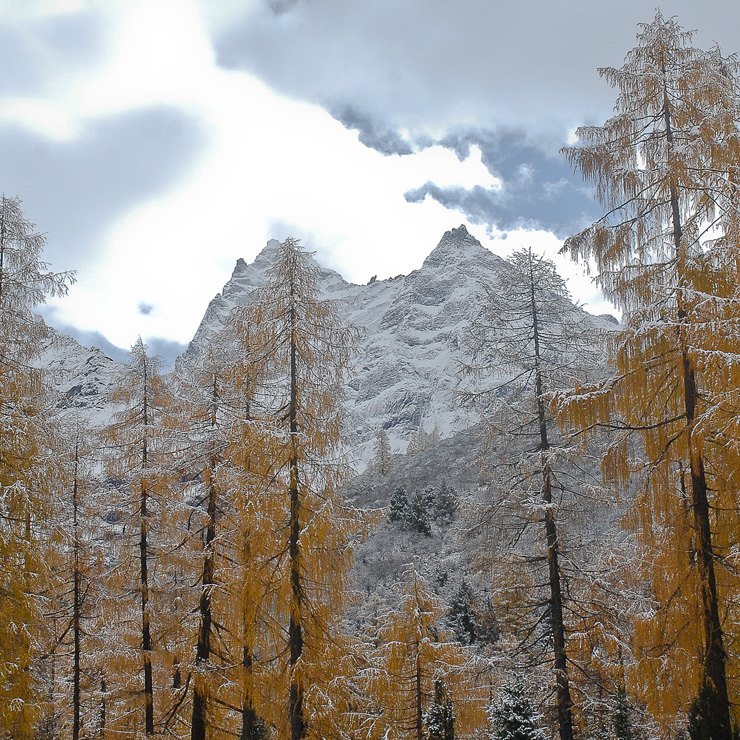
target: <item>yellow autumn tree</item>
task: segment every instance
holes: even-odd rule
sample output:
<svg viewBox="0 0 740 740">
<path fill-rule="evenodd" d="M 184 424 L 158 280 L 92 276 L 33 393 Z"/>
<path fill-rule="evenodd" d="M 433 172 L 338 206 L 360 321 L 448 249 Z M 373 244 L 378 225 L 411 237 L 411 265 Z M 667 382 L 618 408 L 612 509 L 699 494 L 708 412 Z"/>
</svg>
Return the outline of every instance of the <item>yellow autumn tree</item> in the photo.
<svg viewBox="0 0 740 740">
<path fill-rule="evenodd" d="M 201 523 L 202 556 L 192 703 L 191 739 L 237 735 L 249 739 L 259 736 L 275 682 L 270 655 L 283 651 L 281 629 L 270 620 L 266 606 L 275 574 L 271 565 L 276 546 L 275 525 L 282 509 L 279 497 L 267 495 L 273 473 L 254 396 L 258 373 L 249 354 L 249 327 L 236 320 L 211 344 L 198 366 L 190 371 L 188 385 L 192 445 L 190 458 L 200 473 L 194 493 Z"/>
<path fill-rule="evenodd" d="M 31 738 L 42 698 L 35 661 L 41 650 L 39 630 L 42 622 L 44 569 L 41 547 L 48 537 L 49 500 L 57 475 L 48 411 L 50 405 L 42 371 L 38 367 L 39 356 L 49 331 L 33 310 L 49 296 L 64 294 L 72 278 L 72 274 L 53 274 L 40 257 L 46 240 L 24 216 L 20 200 L 1 195 L 0 203 L 0 594 L 0 737 Z"/>
<path fill-rule="evenodd" d="M 479 727 L 485 720 L 484 704 L 486 692 L 476 685 L 473 653 L 455 640 L 441 625 L 444 609 L 414 565 L 404 572 L 399 607 L 386 612 L 381 619 L 377 639 L 378 644 L 369 657 L 370 664 L 362 670 L 361 683 L 371 703 L 355 713 L 363 720 L 357 723 L 363 731 L 356 736 L 372 740 L 383 738 L 424 740 L 427 732 L 427 716 L 442 686 L 451 702 L 454 714 L 455 732 L 464 735 Z"/>
<path fill-rule="evenodd" d="M 111 733 L 143 732 L 151 736 L 157 727 L 170 730 L 178 726 L 180 708 L 187 690 L 181 670 L 185 640 L 187 633 L 185 616 L 192 613 L 189 603 L 192 593 L 187 561 L 183 561 L 185 511 L 177 459 L 181 413 L 161 373 L 158 358 L 149 356 L 146 345 L 139 339 L 132 348 L 127 365 L 123 369 L 112 400 L 120 406 L 104 433 L 108 469 L 117 506 L 115 516 L 120 522 L 116 535 L 110 538 L 112 566 L 108 583 L 108 621 L 119 624 L 119 650 L 111 650 L 109 663 L 106 667 L 108 691 L 108 728 Z"/>
<path fill-rule="evenodd" d="M 603 125 L 578 129 L 579 144 L 563 150 L 571 163 L 594 187 L 607 213 L 598 222 L 567 240 L 564 249 L 575 258 L 596 264 L 596 279 L 607 297 L 624 312 L 624 330 L 610 339 L 610 356 L 615 375 L 603 384 L 560 397 L 557 404 L 564 421 L 587 432 L 605 425 L 615 432 L 602 464 L 605 479 L 619 489 L 638 484 L 629 522 L 640 533 L 647 579 L 655 608 L 634 621 L 637 663 L 632 680 L 654 712 L 667 719 L 701 692 L 711 694 L 712 737 L 730 740 L 730 706 L 737 703 L 738 687 L 727 682 L 736 671 L 735 639 L 737 578 L 729 558 L 740 533 L 736 492 L 723 435 L 735 433 L 726 423 L 737 386 L 723 386 L 720 380 L 736 382 L 735 362 L 740 346 L 733 328 L 737 323 L 738 88 L 736 60 L 713 49 L 707 53 L 691 45 L 691 34 L 658 12 L 652 22 L 641 26 L 636 45 L 621 68 L 599 70 L 618 93 L 614 116 Z"/>
<path fill-rule="evenodd" d="M 102 500 L 105 490 L 96 472 L 100 461 L 80 419 L 73 417 L 62 425 L 62 434 L 57 447 L 60 465 L 58 484 L 54 493 L 54 518 L 46 559 L 51 577 L 46 602 L 47 650 L 46 663 L 49 667 L 49 701 L 43 721 L 47 736 L 56 737 L 60 734 L 79 740 L 84 726 L 90 733 L 99 720 L 99 666 L 101 655 L 107 647 L 105 636 L 99 634 L 102 577 L 100 565 L 105 556 L 104 548 L 105 530 L 101 526 Z"/>
<path fill-rule="evenodd" d="M 341 325 L 333 304 L 319 297 L 318 267 L 295 239 L 288 239 L 280 246 L 267 284 L 240 319 L 249 336 L 248 350 L 252 365 L 260 370 L 253 403 L 260 409 L 261 471 L 270 471 L 267 489 L 259 495 L 281 503 L 271 524 L 276 546 L 271 558 L 273 578 L 268 607 L 273 622 L 283 625 L 287 639 L 283 659 L 277 654 L 273 662 L 282 683 L 270 716 L 280 736 L 295 740 L 321 736 L 318 699 L 331 682 L 333 665 L 342 644 L 340 624 L 347 601 L 347 577 L 351 561 L 351 538 L 365 527 L 359 514 L 345 504 L 338 488 L 348 469 L 341 456 L 342 405 L 344 378 L 352 346 L 352 333 Z"/>
</svg>

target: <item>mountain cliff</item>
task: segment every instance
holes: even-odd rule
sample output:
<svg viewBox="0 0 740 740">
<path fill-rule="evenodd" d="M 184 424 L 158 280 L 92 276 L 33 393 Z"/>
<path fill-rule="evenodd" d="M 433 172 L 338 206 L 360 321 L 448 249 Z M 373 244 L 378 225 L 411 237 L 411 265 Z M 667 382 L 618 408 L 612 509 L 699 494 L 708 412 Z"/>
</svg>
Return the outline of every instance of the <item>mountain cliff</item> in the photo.
<svg viewBox="0 0 740 740">
<path fill-rule="evenodd" d="M 437 430 L 443 438 L 466 429 L 477 421 L 475 415 L 460 405 L 457 389 L 462 336 L 476 313 L 488 289 L 494 291 L 509 278 L 514 267 L 485 248 L 462 226 L 446 232 L 420 268 L 407 275 L 358 285 L 346 282 L 338 273 L 319 266 L 322 297 L 336 301 L 341 319 L 361 329 L 360 345 L 348 382 L 348 444 L 362 462 L 371 458 L 373 441 L 379 429 L 386 429 L 393 450 L 403 452 L 417 429 Z M 175 366 L 176 371 L 198 358 L 234 307 L 247 305 L 254 291 L 264 285 L 279 242 L 271 240 L 251 265 L 239 259 L 229 281 L 210 303 L 192 342 Z M 594 331 L 612 326 L 606 318 L 589 317 Z M 564 303 L 563 310 L 573 310 L 572 304 Z"/>
<path fill-rule="evenodd" d="M 373 280 L 363 285 L 348 283 L 336 272 L 319 266 L 322 297 L 336 302 L 342 320 L 360 329 L 360 341 L 355 361 L 349 373 L 346 406 L 348 412 L 347 443 L 360 470 L 372 457 L 374 440 L 380 428 L 387 431 L 393 452 L 403 452 L 417 430 L 436 431 L 444 438 L 467 429 L 479 420 L 473 412 L 461 406 L 458 391 L 459 362 L 465 359 L 460 342 L 489 290 L 495 292 L 511 277 L 513 266 L 485 248 L 462 226 L 446 232 L 418 270 L 386 280 Z M 51 370 L 64 404 L 101 423 L 109 411 L 105 395 L 117 365 L 97 349 L 87 350 L 69 338 L 59 334 L 49 347 L 44 362 Z M 211 338 L 222 328 L 232 308 L 249 304 L 255 290 L 266 284 L 279 243 L 271 239 L 251 264 L 239 258 L 229 281 L 211 301 L 189 347 L 175 363 L 174 372 L 181 372 L 202 354 Z M 608 319 L 582 313 L 594 331 L 614 326 Z M 563 303 L 563 312 L 575 310 L 571 303 L 555 298 Z"/>
</svg>

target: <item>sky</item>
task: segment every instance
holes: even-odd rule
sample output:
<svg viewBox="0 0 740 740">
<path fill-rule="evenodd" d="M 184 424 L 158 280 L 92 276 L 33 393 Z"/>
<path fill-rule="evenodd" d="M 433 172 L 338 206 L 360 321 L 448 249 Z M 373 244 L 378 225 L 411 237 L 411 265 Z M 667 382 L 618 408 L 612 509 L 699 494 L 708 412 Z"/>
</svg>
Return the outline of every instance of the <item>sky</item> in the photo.
<svg viewBox="0 0 740 740">
<path fill-rule="evenodd" d="M 51 300 L 42 311 L 48 323 L 119 358 L 140 336 L 169 364 L 192 337 L 209 302 L 229 278 L 238 257 L 251 262 L 270 238 L 295 237 L 323 263 L 357 284 L 416 270 L 446 231 L 463 223 L 487 247 L 503 257 L 527 245 L 555 260 L 574 297 L 595 313 L 610 311 L 588 276 L 557 253 L 564 239 L 602 215 L 590 191 L 559 154 L 560 147 L 574 143 L 577 126 L 603 123 L 612 111 L 615 95 L 596 68 L 619 66 L 634 43 L 639 23 L 653 20 L 655 5 L 637 0 L 622 0 L 618 15 L 606 0 L 457 0 L 47 0 L 0 0 L 0 193 L 22 199 L 26 215 L 48 239 L 43 257 L 54 271 L 76 270 L 76 281 L 65 298 Z M 726 54 L 737 51 L 740 5 L 734 0 L 672 0 L 661 3 L 663 16 L 675 15 L 703 49 L 717 42 Z"/>
</svg>

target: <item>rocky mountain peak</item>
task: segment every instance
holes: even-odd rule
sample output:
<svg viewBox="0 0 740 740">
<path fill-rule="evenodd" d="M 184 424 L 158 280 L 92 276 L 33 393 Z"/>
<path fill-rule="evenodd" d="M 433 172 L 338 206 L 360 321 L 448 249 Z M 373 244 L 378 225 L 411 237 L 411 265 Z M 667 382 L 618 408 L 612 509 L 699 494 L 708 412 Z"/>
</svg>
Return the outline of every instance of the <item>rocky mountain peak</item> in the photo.
<svg viewBox="0 0 740 740">
<path fill-rule="evenodd" d="M 436 267 L 442 265 L 457 265 L 472 262 L 478 262 L 483 259 L 488 260 L 493 257 L 498 260 L 489 250 L 485 249 L 477 239 L 469 233 L 464 224 L 457 228 L 449 230 L 445 233 L 435 249 L 431 252 L 424 262 L 424 267 Z"/>
</svg>

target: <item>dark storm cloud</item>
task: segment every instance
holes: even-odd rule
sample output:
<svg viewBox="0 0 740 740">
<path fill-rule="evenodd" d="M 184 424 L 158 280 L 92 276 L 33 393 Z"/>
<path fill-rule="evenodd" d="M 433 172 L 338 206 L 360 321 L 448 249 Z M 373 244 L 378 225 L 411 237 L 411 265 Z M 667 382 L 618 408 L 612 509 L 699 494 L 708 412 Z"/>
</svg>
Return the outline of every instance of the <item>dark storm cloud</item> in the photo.
<svg viewBox="0 0 740 740">
<path fill-rule="evenodd" d="M 53 77 L 73 74 L 80 67 L 93 65 L 101 60 L 105 52 L 107 34 L 104 16 L 93 11 L 87 11 L 18 23 L 8 14 L 0 14 L 0 95 L 11 93 L 33 94 L 40 92 Z"/>
<path fill-rule="evenodd" d="M 143 202 L 174 184 L 195 161 L 206 142 L 206 135 L 198 121 L 173 108 L 156 107 L 99 119 L 87 124 L 81 136 L 70 141 L 53 140 L 16 126 L 0 126 L 0 192 L 23 199 L 25 213 L 48 238 L 45 257 L 57 270 L 72 269 L 89 260 L 102 247 L 101 238 L 116 218 L 137 203 Z"/>
<path fill-rule="evenodd" d="M 366 146 L 386 155 L 410 155 L 414 150 L 410 143 L 404 140 L 399 133 L 387 126 L 381 124 L 371 116 L 362 113 L 355 107 L 348 105 L 331 111 L 333 117 L 339 121 L 348 129 L 357 131 L 359 135 L 359 141 Z"/>
<path fill-rule="evenodd" d="M 454 151 L 461 160 L 469 156 L 471 146 L 476 145 L 480 148 L 482 161 L 492 175 L 502 182 L 502 189 L 488 189 L 477 186 L 472 189 L 458 187 L 442 188 L 431 182 L 407 192 L 404 197 L 410 202 L 422 202 L 427 195 L 445 206 L 459 211 L 476 223 L 481 223 L 505 231 L 520 227 L 541 228 L 551 231 L 562 239 L 598 217 L 600 209 L 579 177 L 574 176 L 566 161 L 560 155 L 546 156 L 522 134 L 511 132 L 500 134 L 493 132 L 469 132 L 445 137 L 439 144 Z"/>
</svg>

